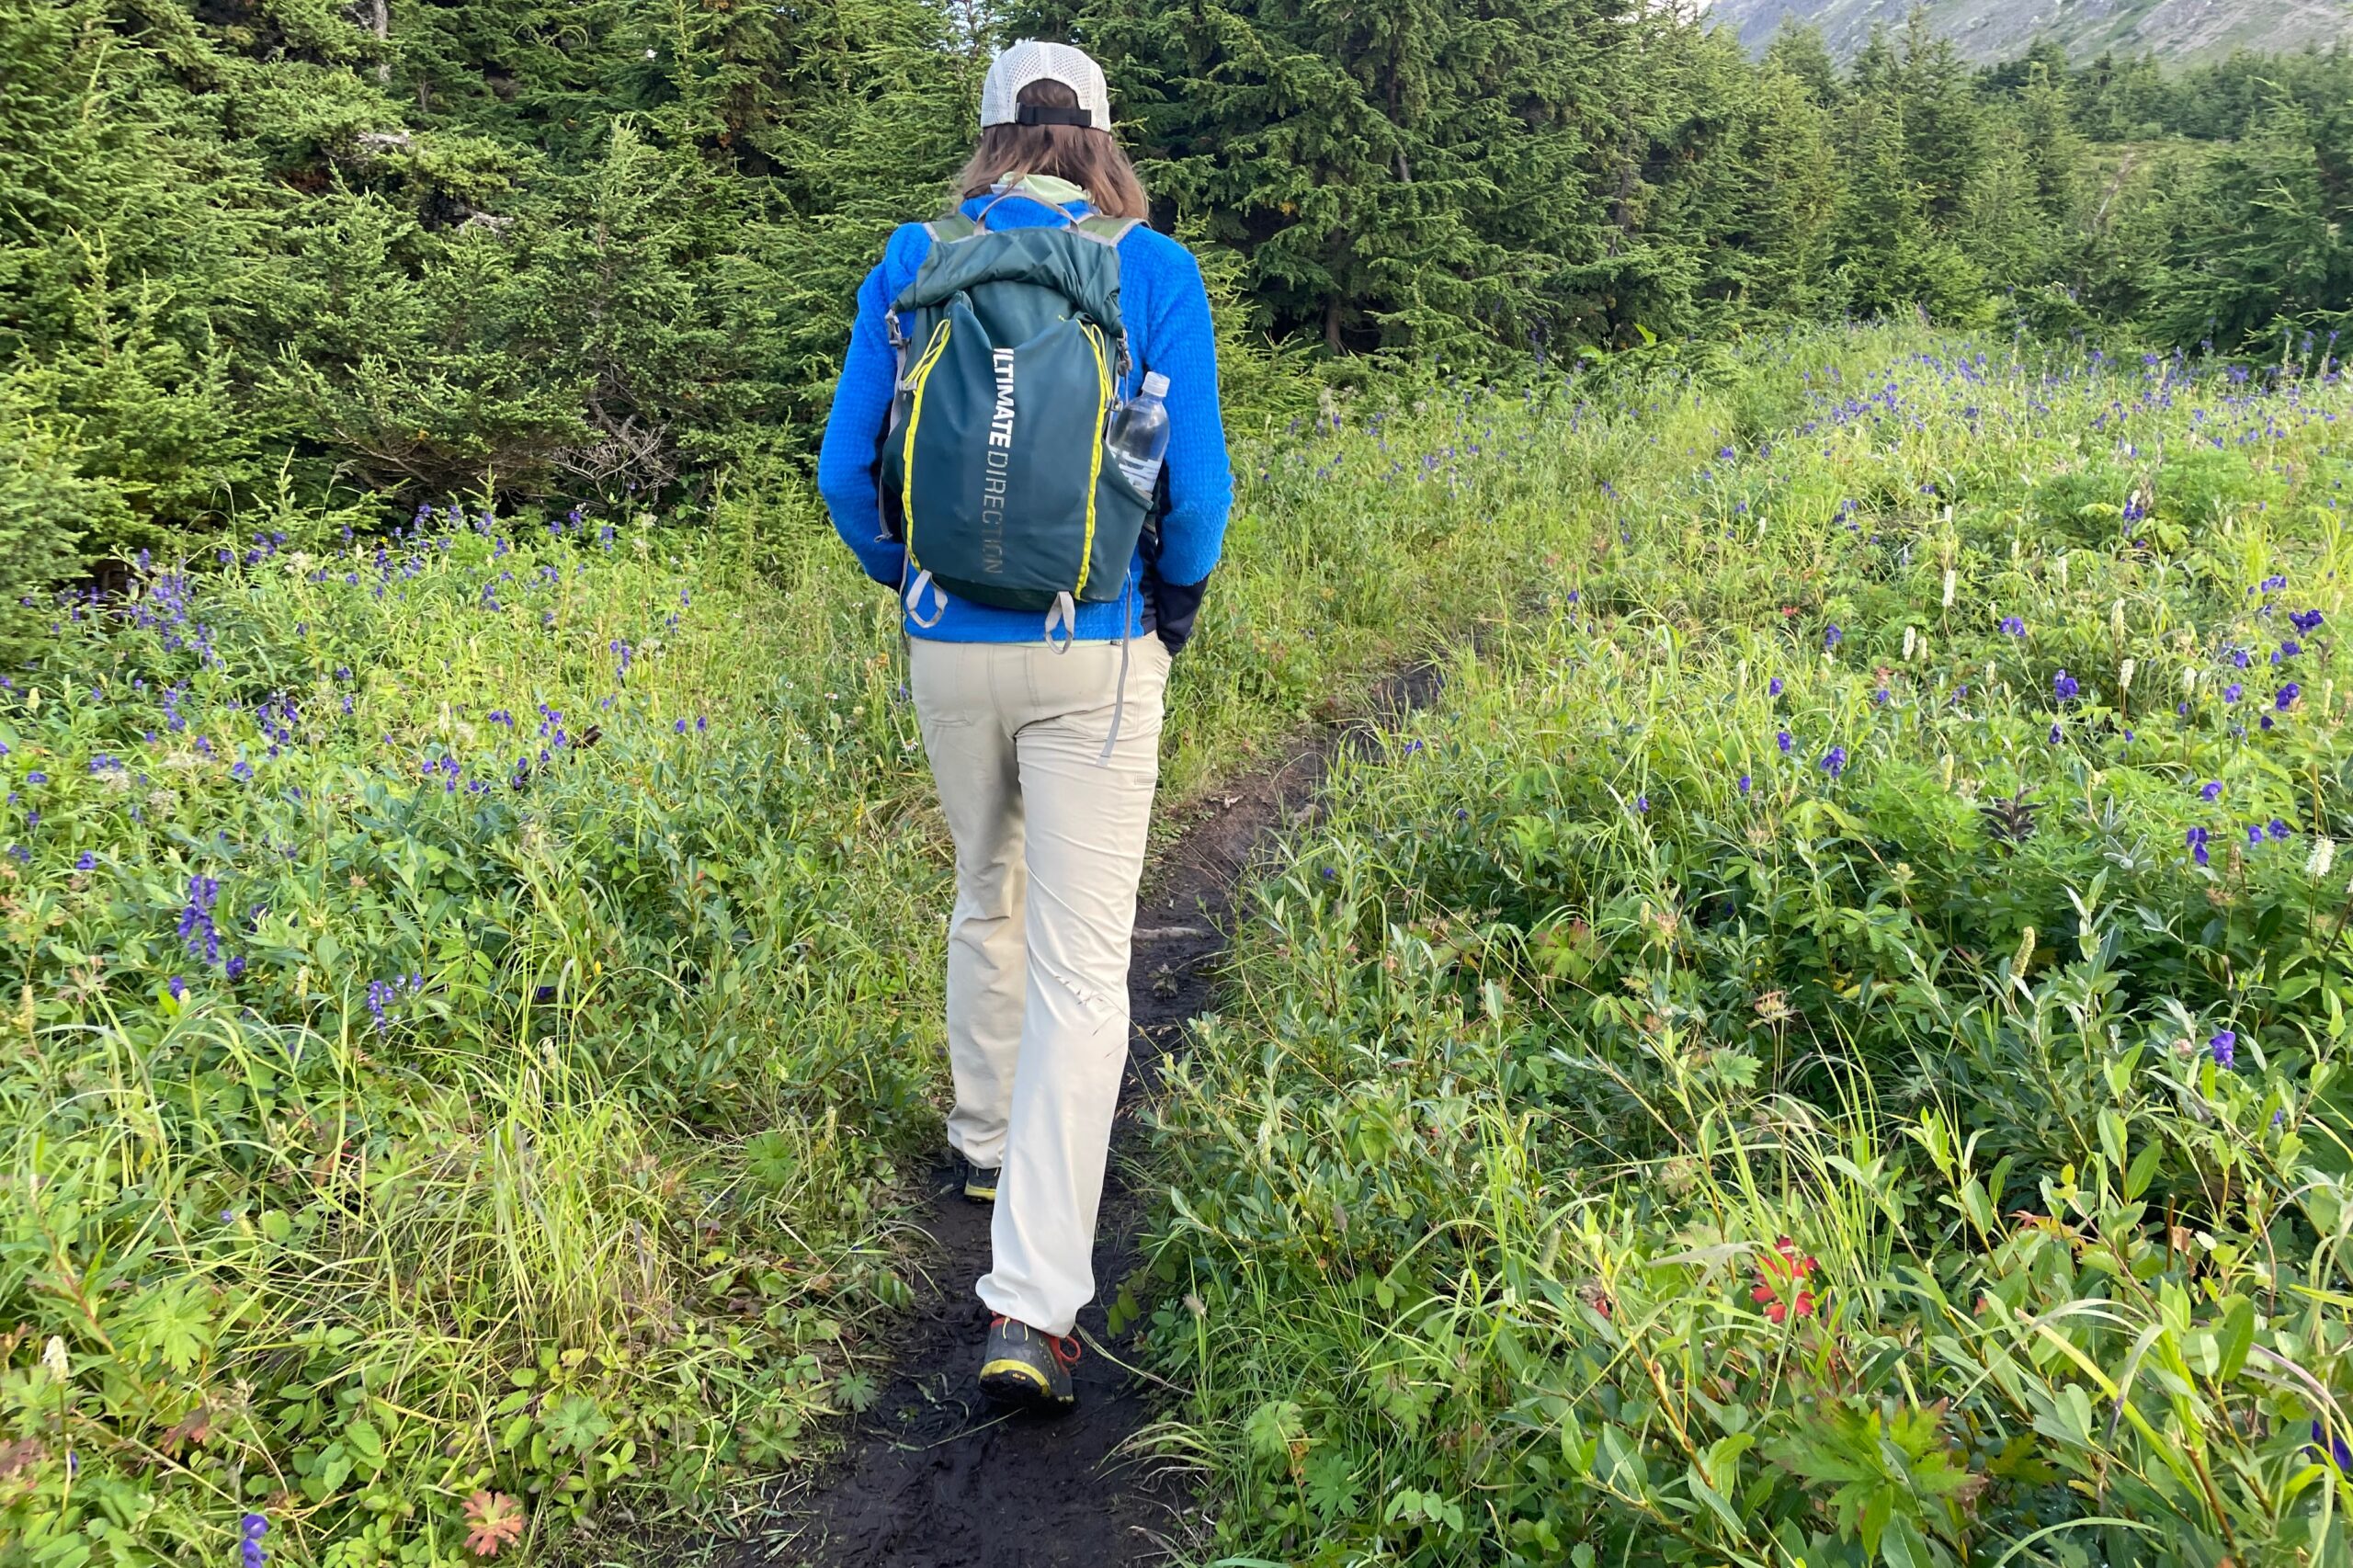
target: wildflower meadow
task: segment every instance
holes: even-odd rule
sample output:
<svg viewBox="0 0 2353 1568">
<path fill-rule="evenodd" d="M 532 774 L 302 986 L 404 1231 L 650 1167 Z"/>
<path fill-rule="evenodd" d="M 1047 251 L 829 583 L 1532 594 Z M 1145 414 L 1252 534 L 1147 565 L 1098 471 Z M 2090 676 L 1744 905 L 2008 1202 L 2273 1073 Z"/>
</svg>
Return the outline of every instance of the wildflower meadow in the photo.
<svg viewBox="0 0 2353 1568">
<path fill-rule="evenodd" d="M 2042 356 L 1956 341 L 1802 379 L 1805 406 L 1779 429 L 1717 427 L 1711 461 L 1634 486 L 1600 474 L 1589 540 L 1548 564 L 1542 608 L 1448 667 L 1448 701 L 1334 780 L 1329 818 L 1294 834 L 1255 892 L 1222 1017 L 1205 1022 L 1157 1112 L 1152 1158 L 1168 1189 L 1148 1275 L 1130 1290 L 1163 1373 L 1185 1389 L 1157 1438 L 1219 1479 L 1215 1561 L 1299 1563 L 2344 1563 L 2353 1486 L 2353 1286 L 2345 1032 L 2353 994 L 2344 606 L 2353 404 L 2335 361 L 2231 367 L 2093 350 Z M 1359 461 L 1365 436 L 1334 432 L 1324 446 Z"/>
<path fill-rule="evenodd" d="M 2353 993 L 2347 610 L 2353 403 L 2330 343 L 2287 342 L 2264 363 L 1879 328 L 1807 328 L 1473 387 L 1438 378 L 1238 421 L 1232 548 L 1174 681 L 1164 790 L 1173 808 L 1266 764 L 1406 662 L 1439 663 L 1439 705 L 1333 769 L 1326 806 L 1253 872 L 1220 1006 L 1171 1060 L 1138 1158 L 1154 1203 L 1143 1269 L 1112 1287 L 1168 1397 L 1146 1446 L 1191 1471 L 1208 1562 L 2342 1562 L 2353 1481 L 2345 1016 Z M 8 1038 L 0 1096 L 0 1563 L 123 1567 L 666 1562 L 731 1528 L 880 1396 L 882 1339 L 926 1267 L 910 1205 L 938 1138 L 940 923 L 949 879 L 887 597 L 860 579 L 804 494 L 788 484 L 673 514 L 437 498 L 392 530 L 298 508 L 56 598 L 40 658 L 0 685 L 0 895 Z"/>
</svg>

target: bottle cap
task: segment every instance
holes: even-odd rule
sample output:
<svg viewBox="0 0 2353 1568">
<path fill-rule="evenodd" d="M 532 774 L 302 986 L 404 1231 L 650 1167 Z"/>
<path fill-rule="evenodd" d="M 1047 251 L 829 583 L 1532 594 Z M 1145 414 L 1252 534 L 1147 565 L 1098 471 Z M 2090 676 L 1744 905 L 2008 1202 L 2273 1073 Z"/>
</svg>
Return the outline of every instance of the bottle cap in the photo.
<svg viewBox="0 0 2353 1568">
<path fill-rule="evenodd" d="M 1157 397 L 1165 395 L 1169 386 L 1168 377 L 1156 371 L 1148 371 L 1142 379 L 1142 390 L 1144 395 Z"/>
</svg>

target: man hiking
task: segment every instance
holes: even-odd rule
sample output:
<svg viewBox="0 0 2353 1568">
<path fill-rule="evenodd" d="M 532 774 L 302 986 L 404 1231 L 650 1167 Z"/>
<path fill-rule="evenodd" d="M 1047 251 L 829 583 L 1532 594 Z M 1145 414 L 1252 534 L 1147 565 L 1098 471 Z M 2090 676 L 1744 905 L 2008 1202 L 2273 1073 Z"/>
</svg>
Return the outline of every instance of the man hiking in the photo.
<svg viewBox="0 0 2353 1568">
<path fill-rule="evenodd" d="M 818 480 L 835 524 L 868 574 L 900 594 L 920 729 L 957 857 L 947 961 L 947 1036 L 956 1101 L 946 1124 L 970 1199 L 992 1203 L 992 1267 L 976 1287 L 993 1319 L 978 1381 L 993 1398 L 1051 1410 L 1071 1406 L 1074 1315 L 1095 1294 L 1091 1253 L 1116 1098 L 1129 1044 L 1128 974 L 1133 919 L 1156 778 L 1165 683 L 1218 559 L 1232 496 L 1208 300 L 1189 252 L 1146 226 L 1142 187 L 1113 133 L 1102 70 L 1077 48 L 1025 40 L 997 55 L 983 85 L 980 139 L 944 217 L 898 228 L 858 291 L 857 318 L 822 446 Z"/>
</svg>

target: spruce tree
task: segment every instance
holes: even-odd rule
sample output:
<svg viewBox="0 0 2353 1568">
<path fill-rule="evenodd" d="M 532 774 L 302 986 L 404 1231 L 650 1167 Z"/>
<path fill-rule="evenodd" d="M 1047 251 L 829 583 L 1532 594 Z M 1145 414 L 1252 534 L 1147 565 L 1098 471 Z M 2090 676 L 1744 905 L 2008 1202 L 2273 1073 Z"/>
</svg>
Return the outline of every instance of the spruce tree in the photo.
<svg viewBox="0 0 2353 1568">
<path fill-rule="evenodd" d="M 1619 13 L 1592 0 L 1507 0 L 1477 15 L 1438 0 L 1384 0 L 1339 11 L 1290 0 L 1211 0 L 1175 8 L 1142 0 L 1091 0 L 1074 12 L 1022 17 L 1039 31 L 1062 22 L 1110 69 L 1166 221 L 1181 218 L 1245 256 L 1245 280 L 1270 330 L 1311 334 L 1333 352 L 1370 348 L 1472 352 L 1478 343 L 1604 336 L 1642 283 L 1628 235 L 1640 216 L 1642 136 L 1629 128 L 1640 89 Z"/>
</svg>

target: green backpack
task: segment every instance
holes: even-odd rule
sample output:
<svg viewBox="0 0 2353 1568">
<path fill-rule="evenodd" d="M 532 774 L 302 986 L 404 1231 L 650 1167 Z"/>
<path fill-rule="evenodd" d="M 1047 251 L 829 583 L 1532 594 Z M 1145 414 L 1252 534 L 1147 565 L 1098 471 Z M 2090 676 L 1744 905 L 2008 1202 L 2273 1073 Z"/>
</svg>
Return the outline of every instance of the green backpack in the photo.
<svg viewBox="0 0 2353 1568">
<path fill-rule="evenodd" d="M 1106 454 L 1106 426 L 1131 360 L 1120 308 L 1119 243 L 1134 220 L 1069 219 L 1063 226 L 991 231 L 958 214 L 929 223 L 935 244 L 886 317 L 900 369 L 879 468 L 884 526 L 908 551 L 907 610 L 919 626 L 934 624 L 946 608 L 939 588 L 992 608 L 1045 612 L 1046 639 L 1073 629 L 1075 604 L 1119 599 L 1151 505 Z M 933 588 L 932 619 L 922 619 L 926 588 Z"/>
</svg>

